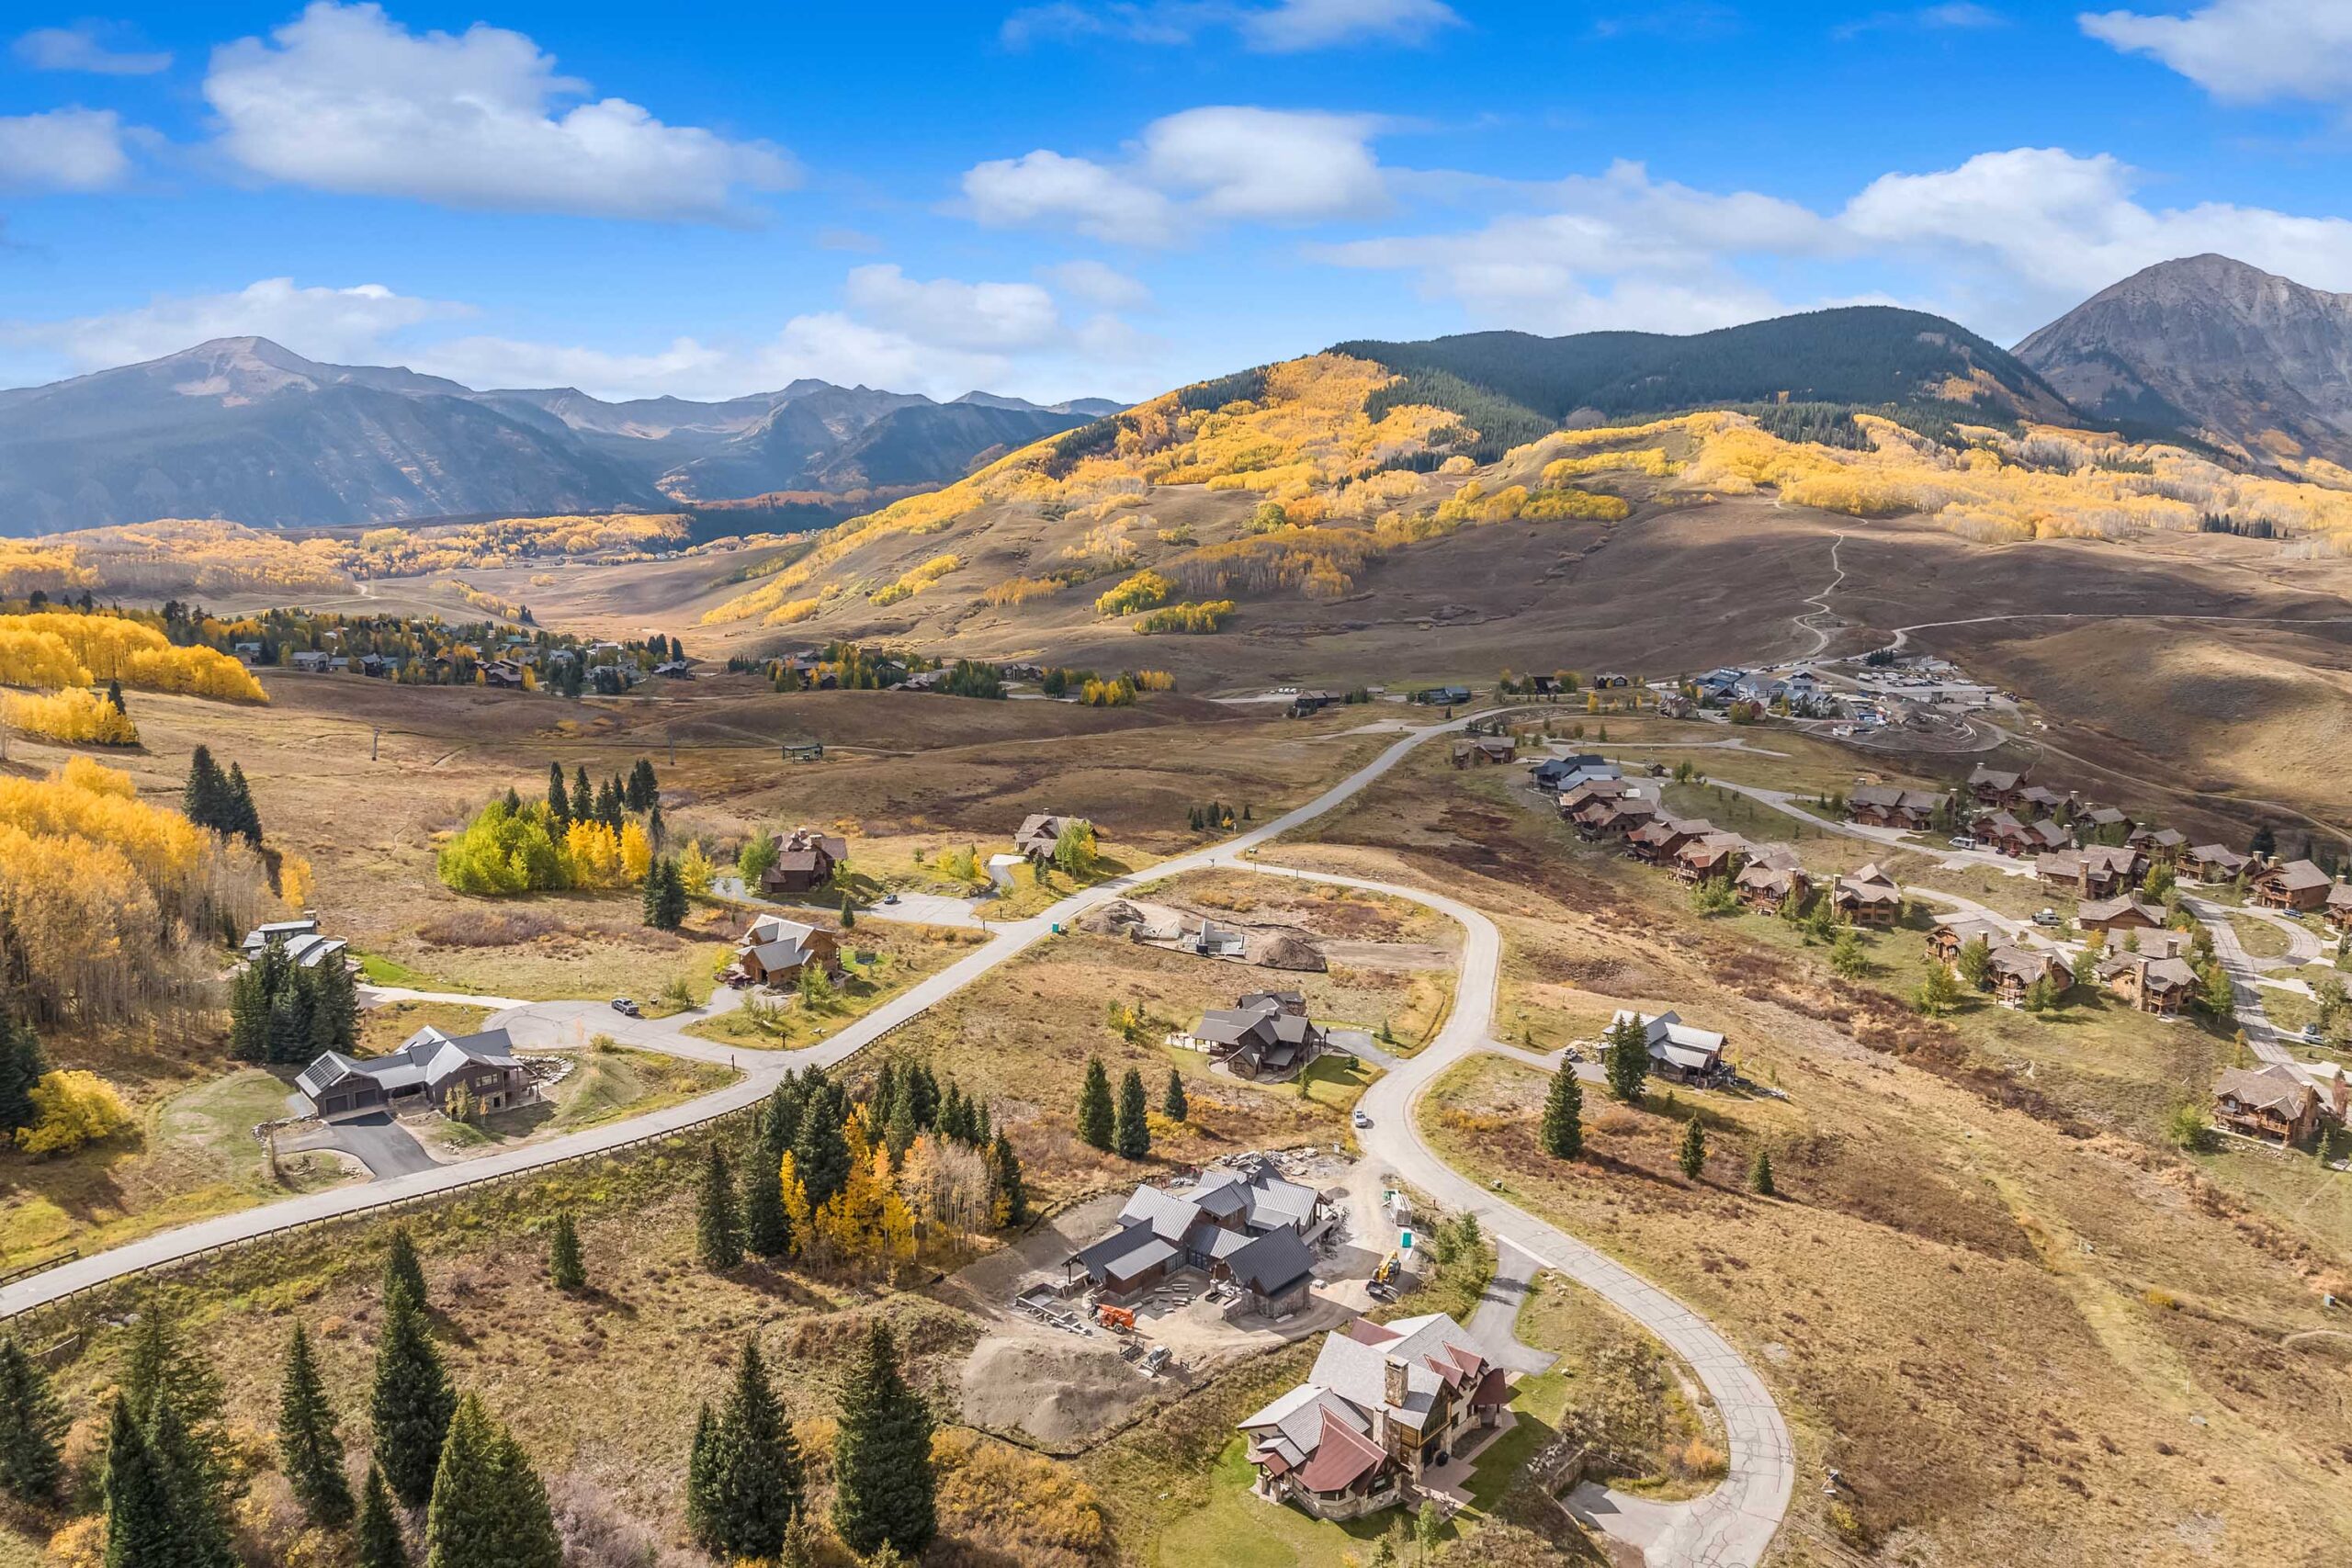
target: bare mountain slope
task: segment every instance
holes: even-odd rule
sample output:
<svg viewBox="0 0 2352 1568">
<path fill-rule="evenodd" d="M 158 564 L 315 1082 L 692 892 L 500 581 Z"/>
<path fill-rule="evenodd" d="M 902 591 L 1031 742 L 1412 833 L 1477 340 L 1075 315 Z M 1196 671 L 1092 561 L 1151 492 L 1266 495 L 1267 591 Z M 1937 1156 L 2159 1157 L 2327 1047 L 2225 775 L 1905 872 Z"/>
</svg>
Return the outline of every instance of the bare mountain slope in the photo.
<svg viewBox="0 0 2352 1568">
<path fill-rule="evenodd" d="M 2022 341 L 2014 351 L 2087 415 L 2142 431 L 2187 434 L 2265 466 L 2288 467 L 2307 455 L 2352 465 L 2352 295 L 2325 293 L 2216 254 L 2160 263 L 2115 284 Z"/>
</svg>

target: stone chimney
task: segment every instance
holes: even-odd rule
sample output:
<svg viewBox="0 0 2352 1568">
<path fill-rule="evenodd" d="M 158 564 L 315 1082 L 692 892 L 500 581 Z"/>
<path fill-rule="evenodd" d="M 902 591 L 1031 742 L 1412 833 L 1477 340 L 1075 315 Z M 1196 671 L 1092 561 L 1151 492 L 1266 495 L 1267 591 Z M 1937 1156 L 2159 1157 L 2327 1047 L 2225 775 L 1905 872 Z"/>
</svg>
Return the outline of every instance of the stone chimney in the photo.
<svg viewBox="0 0 2352 1568">
<path fill-rule="evenodd" d="M 1408 1389 L 1407 1362 L 1401 1358 L 1391 1356 L 1385 1358 L 1384 1399 L 1387 1405 L 1401 1408 L 1407 1404 Z"/>
</svg>

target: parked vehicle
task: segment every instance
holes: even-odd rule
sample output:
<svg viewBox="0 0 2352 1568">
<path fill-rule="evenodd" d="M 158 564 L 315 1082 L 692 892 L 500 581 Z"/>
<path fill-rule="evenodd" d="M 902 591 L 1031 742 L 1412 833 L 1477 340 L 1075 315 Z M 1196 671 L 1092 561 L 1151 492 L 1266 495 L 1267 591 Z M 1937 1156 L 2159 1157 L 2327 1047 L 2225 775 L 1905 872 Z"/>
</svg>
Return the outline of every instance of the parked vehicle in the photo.
<svg viewBox="0 0 2352 1568">
<path fill-rule="evenodd" d="M 885 905 L 897 905 L 899 901 L 899 895 L 894 891 L 888 891 L 884 895 L 880 902 Z"/>
<path fill-rule="evenodd" d="M 2300 1031 L 2300 1040 L 2304 1043 L 2317 1045 L 2324 1043 L 2325 1037 L 2318 1022 L 2306 1022 Z"/>
<path fill-rule="evenodd" d="M 2038 926 L 2048 928 L 2057 928 L 2064 923 L 2054 908 L 2045 908 L 2036 912 L 2032 922 Z"/>
<path fill-rule="evenodd" d="M 1962 850 L 1974 850 L 1980 847 L 1977 840 L 1969 835 L 1957 835 L 1951 838 L 1949 841 L 1951 847 Z"/>
<path fill-rule="evenodd" d="M 639 1018 L 642 1016 L 640 1006 L 631 998 L 625 997 L 617 997 L 612 999 L 611 1006 L 616 1011 L 631 1018 Z"/>
<path fill-rule="evenodd" d="M 1351 1120 L 1353 1126 L 1359 1129 L 1368 1129 L 1374 1124 L 1370 1116 L 1360 1109 L 1352 1112 Z"/>
</svg>

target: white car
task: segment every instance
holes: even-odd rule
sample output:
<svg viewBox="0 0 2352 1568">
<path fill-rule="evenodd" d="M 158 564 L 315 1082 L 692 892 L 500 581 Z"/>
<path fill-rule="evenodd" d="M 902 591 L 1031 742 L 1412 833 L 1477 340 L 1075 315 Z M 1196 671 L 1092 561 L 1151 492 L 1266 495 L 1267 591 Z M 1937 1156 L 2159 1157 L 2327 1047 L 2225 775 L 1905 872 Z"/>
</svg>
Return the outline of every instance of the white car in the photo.
<svg viewBox="0 0 2352 1568">
<path fill-rule="evenodd" d="M 1361 1110 L 1357 1110 L 1352 1113 L 1351 1120 L 1352 1125 L 1358 1129 L 1369 1129 L 1374 1123 L 1369 1115 Z"/>
<path fill-rule="evenodd" d="M 1978 842 L 1973 837 L 1963 835 L 1957 835 L 1951 838 L 1949 841 L 1951 847 L 1961 850 L 1974 850 L 1979 847 Z"/>
</svg>

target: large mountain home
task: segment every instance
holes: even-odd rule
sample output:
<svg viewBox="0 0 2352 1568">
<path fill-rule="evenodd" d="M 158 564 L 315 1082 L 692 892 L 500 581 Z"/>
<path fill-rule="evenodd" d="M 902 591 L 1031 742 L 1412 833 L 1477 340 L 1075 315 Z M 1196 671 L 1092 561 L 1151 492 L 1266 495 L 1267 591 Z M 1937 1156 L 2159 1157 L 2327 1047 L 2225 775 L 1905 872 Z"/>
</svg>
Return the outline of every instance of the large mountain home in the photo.
<svg viewBox="0 0 2352 1568">
<path fill-rule="evenodd" d="M 815 892 L 831 884 L 839 866 L 849 858 L 846 839 L 804 827 L 775 838 L 776 860 L 762 875 L 760 892 L 768 897 L 797 897 Z"/>
<path fill-rule="evenodd" d="M 1955 964 L 1962 951 L 1973 942 L 1983 942 L 1988 951 L 2012 940 L 2007 929 L 1996 921 L 1979 915 L 1953 915 L 1939 919 L 1928 935 L 1926 945 L 1929 957 L 1949 965 Z"/>
<path fill-rule="evenodd" d="M 1688 1025 L 1673 1010 L 1648 1016 L 1630 1010 L 1618 1010 L 1610 1021 L 1612 1028 L 1632 1020 L 1643 1029 L 1653 1071 L 1672 1081 L 1707 1086 L 1720 1081 L 1729 1071 L 1723 1058 L 1726 1037 L 1722 1033 Z"/>
<path fill-rule="evenodd" d="M 2321 1105 L 2318 1090 L 2285 1064 L 2272 1063 L 2252 1069 L 2229 1067 L 2222 1072 L 2214 1090 L 2214 1123 L 2223 1130 L 2285 1146 L 2306 1142 L 2317 1129 Z"/>
<path fill-rule="evenodd" d="M 1973 770 L 1967 783 L 1967 788 L 1978 804 L 1988 807 L 2009 807 L 2019 804 L 2019 793 L 2026 775 L 2024 772 L 1998 771 L 1980 765 Z"/>
<path fill-rule="evenodd" d="M 2193 846 L 2182 852 L 2178 859 L 2177 870 L 2180 874 L 2209 885 L 2233 881 L 2248 869 L 2252 857 L 2214 843 Z"/>
<path fill-rule="evenodd" d="M 2326 919 L 2340 931 L 2352 931 L 2352 883 L 2337 882 L 2331 886 L 2324 908 Z"/>
<path fill-rule="evenodd" d="M 2141 852 L 2127 846 L 2094 846 L 2040 854 L 2036 862 L 2036 874 L 2046 886 L 2072 892 L 2081 899 L 2108 899 L 2138 881 L 2143 869 Z"/>
<path fill-rule="evenodd" d="M 1069 816 L 1043 813 L 1032 813 L 1026 817 L 1013 837 L 1014 851 L 1034 863 L 1042 865 L 1051 862 L 1063 831 L 1080 819 Z"/>
<path fill-rule="evenodd" d="M 2256 904 L 2266 908 L 2303 911 L 2324 908 L 2334 885 L 2332 877 L 2307 858 L 2273 864 L 2256 874 L 2250 885 L 2250 895 Z"/>
<path fill-rule="evenodd" d="M 1284 1317 L 1306 1306 L 1311 1291 L 1314 1245 L 1329 1221 L 1329 1210 L 1317 1190 L 1283 1179 L 1269 1160 L 1247 1156 L 1227 1173 L 1211 1175 L 1188 1192 L 1174 1192 L 1148 1183 L 1137 1186 L 1109 1234 L 1065 1258 L 1066 1280 L 1072 1284 L 1081 1272 L 1102 1300 L 1118 1303 L 1135 1301 L 1187 1269 L 1238 1286 L 1239 1306 L 1270 1317 Z"/>
<path fill-rule="evenodd" d="M 446 1113 L 451 1111 L 453 1097 L 468 1111 L 497 1111 L 523 1102 L 532 1090 L 529 1070 L 514 1056 L 511 1040 L 503 1028 L 454 1037 L 427 1025 L 390 1054 L 370 1058 L 354 1058 L 332 1050 L 313 1060 L 297 1078 L 297 1088 L 317 1115 L 329 1119 L 351 1113 L 399 1108 L 413 1096 Z"/>
<path fill-rule="evenodd" d="M 2140 851 L 2152 863 L 2171 866 L 2177 863 L 2187 846 L 2185 835 L 2174 829 L 2153 829 L 2142 823 L 2132 829 L 2123 841 L 2128 845 Z"/>
<path fill-rule="evenodd" d="M 829 975 L 840 972 L 836 932 L 769 914 L 756 917 L 736 945 L 734 969 L 749 984 L 773 987 L 796 983 L 802 969 L 812 961 L 820 964 Z"/>
<path fill-rule="evenodd" d="M 1444 1463 L 1476 1433 L 1495 1428 L 1510 1398 L 1503 1369 L 1491 1365 L 1463 1328 L 1445 1314 L 1432 1314 L 1379 1325 L 1360 1318 L 1328 1336 L 1307 1380 L 1238 1424 L 1259 1476 L 1253 1490 L 1268 1501 L 1291 1503 L 1320 1519 L 1349 1520 L 1396 1505 L 1427 1468 Z"/>
<path fill-rule="evenodd" d="M 2151 931 L 2161 929 L 2165 922 L 2165 911 L 2161 907 L 2141 901 L 2127 894 L 2111 898 L 2084 902 L 2078 907 L 2076 921 L 2084 931 L 2104 931 L 2132 930 Z"/>
<path fill-rule="evenodd" d="M 312 969 L 330 960 L 347 964 L 345 940 L 323 937 L 315 919 L 304 919 L 262 924 L 247 933 L 240 944 L 240 955 L 249 963 L 259 958 L 270 947 L 277 947 L 295 966 Z"/>
<path fill-rule="evenodd" d="M 1477 736 L 1454 741 L 1452 750 L 1452 763 L 1457 769 L 1476 765 L 1507 764 L 1516 760 L 1517 752 L 1515 741 L 1508 736 Z"/>
<path fill-rule="evenodd" d="M 1682 883 L 1689 884 L 1733 876 L 1753 848 L 1744 837 L 1734 832 L 1713 831 L 1683 843 L 1675 852 L 1673 859 L 1675 874 Z"/>
<path fill-rule="evenodd" d="M 1801 904 L 1810 892 L 1810 879 L 1793 852 L 1775 847 L 1762 850 L 1752 855 L 1738 873 L 1734 883 L 1739 897 L 1747 908 L 1768 913 L 1779 913 L 1792 898 Z"/>
<path fill-rule="evenodd" d="M 1625 835 L 1629 852 L 1636 859 L 1655 864 L 1670 863 L 1684 845 L 1715 833 L 1712 824 L 1703 818 L 1679 818 L 1660 815 L 1631 829 Z"/>
<path fill-rule="evenodd" d="M 1832 911 L 1838 918 L 1858 925 L 1882 927 L 1894 925 L 1901 914 L 1903 901 L 1900 889 L 1894 879 L 1872 862 L 1837 880 L 1831 888 Z"/>
<path fill-rule="evenodd" d="M 1597 754 L 1577 754 L 1567 757 L 1545 759 L 1534 764 L 1530 773 L 1535 786 L 1545 794 L 1559 796 L 1578 784 L 1589 781 L 1615 780 L 1623 777 L 1619 765 Z"/>
<path fill-rule="evenodd" d="M 1326 1032 L 1306 1016 L 1305 999 L 1299 992 L 1256 993 L 1240 998 L 1233 1010 L 1208 1010 L 1186 1043 L 1243 1078 L 1279 1077 L 1302 1070 L 1329 1045 Z"/>
<path fill-rule="evenodd" d="M 1996 996 L 2007 1002 L 2021 1002 L 2036 982 L 2045 982 L 2053 996 L 2072 988 L 2075 979 L 2073 968 L 2056 949 L 1996 946 L 1991 950 L 1986 982 Z"/>
<path fill-rule="evenodd" d="M 2096 960 L 2096 975 L 2109 991 L 2138 1010 L 2166 1017 L 2174 1017 L 2194 1002 L 2199 977 L 2186 957 L 2191 942 L 2188 932 L 2156 931 L 2109 938 L 2104 952 L 2095 944 L 2086 951 L 2085 963 Z"/>
<path fill-rule="evenodd" d="M 1847 811 L 1848 820 L 1860 825 L 1918 831 L 1928 829 L 1942 798 L 1932 792 L 1902 789 L 1892 785 L 1867 785 L 1855 788 L 1849 796 Z"/>
</svg>

